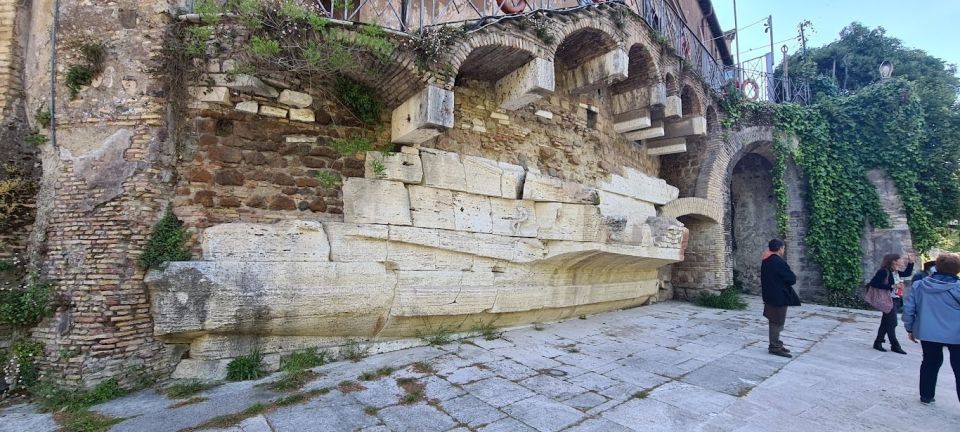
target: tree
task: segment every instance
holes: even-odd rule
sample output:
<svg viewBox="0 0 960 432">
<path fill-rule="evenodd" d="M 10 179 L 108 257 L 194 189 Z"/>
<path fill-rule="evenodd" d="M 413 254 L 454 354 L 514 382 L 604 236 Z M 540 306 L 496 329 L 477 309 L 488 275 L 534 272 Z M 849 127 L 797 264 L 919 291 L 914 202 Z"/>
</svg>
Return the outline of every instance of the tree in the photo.
<svg viewBox="0 0 960 432">
<path fill-rule="evenodd" d="M 806 59 L 798 53 L 790 57 L 791 76 L 808 79 L 814 100 L 855 92 L 880 80 L 879 64 L 886 60 L 894 65 L 893 76 L 903 78 L 913 83 L 914 90 L 920 97 L 926 129 L 921 139 L 918 190 L 923 197 L 925 206 L 930 210 L 934 225 L 944 227 L 960 218 L 960 104 L 957 99 L 960 94 L 960 79 L 957 75 L 957 67 L 931 55 L 922 50 L 905 47 L 899 39 L 888 36 L 882 27 L 871 29 L 855 21 L 842 30 L 839 39 L 825 46 L 807 49 Z"/>
</svg>

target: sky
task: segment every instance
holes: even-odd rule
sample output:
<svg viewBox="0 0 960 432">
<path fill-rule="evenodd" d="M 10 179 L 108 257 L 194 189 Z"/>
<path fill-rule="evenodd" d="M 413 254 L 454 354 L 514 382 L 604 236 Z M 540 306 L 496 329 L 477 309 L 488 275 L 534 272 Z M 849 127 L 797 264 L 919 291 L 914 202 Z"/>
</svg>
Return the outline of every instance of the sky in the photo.
<svg viewBox="0 0 960 432">
<path fill-rule="evenodd" d="M 870 28 L 883 27 L 887 30 L 887 35 L 901 40 L 906 47 L 921 49 L 952 64 L 960 65 L 960 0 L 914 0 L 910 1 L 884 0 L 737 0 L 737 16 L 740 29 L 740 50 L 743 61 L 769 52 L 769 37 L 764 31 L 763 22 L 752 25 L 772 14 L 775 46 L 775 61 L 780 62 L 782 58 L 780 51 L 782 45 L 787 45 L 791 53 L 799 51 L 799 43 L 796 39 L 798 24 L 804 20 L 810 20 L 815 32 L 807 33 L 809 47 L 823 46 L 837 39 L 842 28 L 854 21 L 858 21 Z M 712 0 L 721 26 L 724 31 L 734 28 L 733 0 Z M 731 51 L 735 53 L 735 46 L 731 46 Z M 883 59 L 877 59 L 878 66 Z"/>
</svg>

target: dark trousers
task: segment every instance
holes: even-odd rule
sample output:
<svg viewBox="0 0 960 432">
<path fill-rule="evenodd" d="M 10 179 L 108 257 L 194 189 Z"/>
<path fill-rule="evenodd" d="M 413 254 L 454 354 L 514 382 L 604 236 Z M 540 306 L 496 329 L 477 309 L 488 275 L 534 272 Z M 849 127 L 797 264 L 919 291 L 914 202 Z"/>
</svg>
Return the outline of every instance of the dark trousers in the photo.
<svg viewBox="0 0 960 432">
<path fill-rule="evenodd" d="M 897 319 L 896 308 L 894 308 L 888 313 L 883 313 L 877 335 L 876 341 L 883 343 L 885 336 L 889 340 L 892 347 L 896 347 L 900 345 L 896 336 Z"/>
<path fill-rule="evenodd" d="M 768 331 L 769 337 L 769 349 L 771 350 L 782 349 L 784 345 L 780 339 L 780 335 L 784 328 L 787 311 L 787 306 L 781 306 L 779 307 L 775 306 L 765 305 L 764 308 L 763 315 L 769 320 L 769 327 Z"/>
<path fill-rule="evenodd" d="M 930 400 L 934 398 L 938 374 L 940 368 L 943 362 L 943 348 L 946 346 L 950 354 L 950 363 L 954 373 L 956 381 L 955 383 L 958 399 L 960 401 L 960 344 L 948 344 L 935 342 L 921 341 L 923 356 L 920 373 L 920 380 L 919 384 L 921 399 Z"/>
</svg>

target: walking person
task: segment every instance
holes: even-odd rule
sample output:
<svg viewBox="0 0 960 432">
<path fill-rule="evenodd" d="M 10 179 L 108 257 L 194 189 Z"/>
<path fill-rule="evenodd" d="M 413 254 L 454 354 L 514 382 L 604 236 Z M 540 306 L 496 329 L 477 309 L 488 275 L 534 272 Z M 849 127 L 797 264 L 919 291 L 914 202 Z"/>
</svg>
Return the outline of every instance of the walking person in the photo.
<svg viewBox="0 0 960 432">
<path fill-rule="evenodd" d="M 762 260 L 761 269 L 761 278 L 762 298 L 764 302 L 764 310 L 763 315 L 769 320 L 769 342 L 768 353 L 775 355 L 790 358 L 791 354 L 780 339 L 780 335 L 784 328 L 788 306 L 801 306 L 799 298 L 793 287 L 797 280 L 795 275 L 783 258 L 785 251 L 785 243 L 778 239 L 772 239 L 768 244 L 769 255 Z"/>
<path fill-rule="evenodd" d="M 923 359 L 921 364 L 919 388 L 921 401 L 926 404 L 933 402 L 938 373 L 943 361 L 943 347 L 948 348 L 950 355 L 950 363 L 956 379 L 955 383 L 958 399 L 960 401 L 960 282 L 957 277 L 960 270 L 960 254 L 941 254 L 936 261 L 936 272 L 916 283 L 906 301 L 903 317 L 904 325 L 909 340 L 915 343 L 919 340 L 923 351 Z"/>
<path fill-rule="evenodd" d="M 895 300 L 899 298 L 897 292 L 902 293 L 903 283 L 900 279 L 908 277 L 912 274 L 914 265 L 911 257 L 904 271 L 898 270 L 904 266 L 904 259 L 898 254 L 888 254 L 883 257 L 880 267 L 869 283 L 869 286 L 889 292 L 891 297 Z M 883 312 L 873 348 L 879 351 L 886 352 L 882 345 L 888 338 L 891 346 L 890 351 L 901 354 L 907 354 L 902 348 L 896 336 L 898 302 L 894 301 L 894 307 L 888 312 Z"/>
</svg>

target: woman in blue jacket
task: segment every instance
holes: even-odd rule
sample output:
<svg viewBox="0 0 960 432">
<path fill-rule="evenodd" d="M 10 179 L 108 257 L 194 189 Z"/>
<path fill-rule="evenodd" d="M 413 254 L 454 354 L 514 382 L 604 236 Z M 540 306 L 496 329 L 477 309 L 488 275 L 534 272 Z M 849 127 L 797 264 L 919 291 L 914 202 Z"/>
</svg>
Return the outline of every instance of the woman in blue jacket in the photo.
<svg viewBox="0 0 960 432">
<path fill-rule="evenodd" d="M 950 353 L 950 362 L 956 378 L 956 389 L 960 400 L 960 282 L 957 275 L 960 270 L 960 254 L 940 254 L 936 261 L 936 273 L 917 282 L 914 286 L 906 301 L 903 317 L 904 326 L 908 334 L 908 339 L 914 342 L 920 341 L 923 351 L 919 387 L 922 403 L 933 403 L 938 373 L 943 361 L 943 348 L 947 347 Z"/>
</svg>

